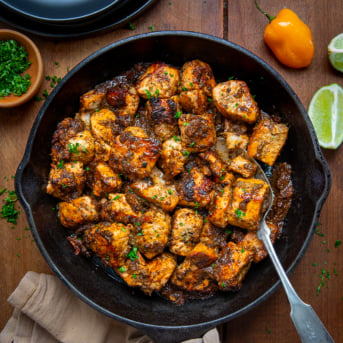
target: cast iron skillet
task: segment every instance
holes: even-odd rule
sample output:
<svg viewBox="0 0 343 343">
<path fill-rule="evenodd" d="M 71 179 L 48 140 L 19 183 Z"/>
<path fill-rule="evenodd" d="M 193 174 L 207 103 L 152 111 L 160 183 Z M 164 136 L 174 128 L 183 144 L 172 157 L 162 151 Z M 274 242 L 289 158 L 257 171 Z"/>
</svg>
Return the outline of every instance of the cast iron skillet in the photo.
<svg viewBox="0 0 343 343">
<path fill-rule="evenodd" d="M 285 269 L 290 272 L 303 256 L 313 235 L 320 211 L 330 189 L 331 179 L 329 168 L 320 150 L 314 131 L 307 114 L 297 96 L 277 72 L 256 56 L 241 47 L 221 39 L 198 33 L 173 31 L 148 33 L 114 43 L 93 54 L 78 65 L 66 76 L 47 99 L 34 123 L 23 159 L 17 171 L 15 181 L 16 191 L 25 210 L 35 239 L 41 252 L 56 275 L 81 299 L 104 314 L 143 330 L 157 342 L 176 342 L 201 335 L 209 329 L 240 315 L 252 309 L 271 295 L 280 284 L 269 258 L 252 267 L 238 293 L 219 293 L 209 299 L 188 301 L 184 306 L 177 306 L 156 295 L 149 297 L 113 279 L 102 268 L 97 268 L 88 260 L 74 254 L 72 246 L 65 240 L 69 232 L 60 225 L 54 210 L 57 200 L 44 193 L 49 171 L 51 139 L 58 122 L 68 116 L 73 116 L 78 109 L 80 95 L 100 83 L 128 69 L 136 62 L 161 60 L 178 66 L 191 59 L 200 58 L 212 66 L 216 80 L 223 81 L 232 76 L 247 81 L 261 109 L 267 112 L 280 114 L 290 127 L 288 140 L 279 159 L 292 164 L 295 193 L 293 204 L 288 214 L 283 236 L 274 246 Z"/>
</svg>

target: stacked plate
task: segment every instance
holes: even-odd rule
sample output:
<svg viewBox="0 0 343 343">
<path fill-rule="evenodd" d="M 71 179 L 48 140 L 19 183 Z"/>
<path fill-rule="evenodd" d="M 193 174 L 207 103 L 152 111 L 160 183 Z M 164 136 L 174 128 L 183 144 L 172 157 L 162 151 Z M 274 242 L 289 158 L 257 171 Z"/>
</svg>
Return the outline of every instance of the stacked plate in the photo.
<svg viewBox="0 0 343 343">
<path fill-rule="evenodd" d="M 76 37 L 122 26 L 132 20 L 149 7 L 155 0 L 57 0 L 0 0 L 0 20 L 26 31 L 44 36 L 59 38 L 68 37 Z"/>
</svg>

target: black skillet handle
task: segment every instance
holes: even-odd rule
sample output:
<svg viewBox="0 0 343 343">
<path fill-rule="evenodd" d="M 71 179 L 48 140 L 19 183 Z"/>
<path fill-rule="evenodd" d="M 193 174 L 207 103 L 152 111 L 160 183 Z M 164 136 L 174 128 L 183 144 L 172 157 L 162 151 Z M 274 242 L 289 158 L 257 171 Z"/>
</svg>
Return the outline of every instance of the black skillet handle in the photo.
<svg viewBox="0 0 343 343">
<path fill-rule="evenodd" d="M 328 195 L 331 187 L 331 174 L 329 166 L 327 162 L 321 153 L 315 160 L 313 166 L 307 169 L 307 172 L 311 174 L 308 180 L 311 180 L 308 186 L 313 199 L 317 204 L 319 212 Z"/>
<path fill-rule="evenodd" d="M 159 327 L 138 327 L 143 331 L 156 343 L 177 343 L 194 338 L 200 338 L 208 331 L 214 328 L 216 326 L 213 324 L 209 325 L 205 325 L 194 327 L 163 328 Z"/>
</svg>

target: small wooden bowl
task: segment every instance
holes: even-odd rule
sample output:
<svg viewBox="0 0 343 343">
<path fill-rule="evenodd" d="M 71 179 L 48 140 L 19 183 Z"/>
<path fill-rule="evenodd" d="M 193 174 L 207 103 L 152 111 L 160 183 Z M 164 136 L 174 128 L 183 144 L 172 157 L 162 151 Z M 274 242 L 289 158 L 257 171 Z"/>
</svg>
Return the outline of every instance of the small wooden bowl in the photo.
<svg viewBox="0 0 343 343">
<path fill-rule="evenodd" d="M 32 40 L 23 34 L 19 32 L 7 29 L 0 29 L 0 40 L 8 40 L 12 39 L 16 41 L 20 45 L 24 47 L 28 53 L 28 59 L 31 63 L 30 67 L 23 73 L 31 75 L 31 84 L 27 92 L 20 96 L 11 95 L 1 98 L 0 99 L 0 108 L 6 108 L 13 107 L 21 105 L 31 99 L 38 91 L 42 82 L 43 78 L 43 63 L 41 55 L 38 48 Z"/>
</svg>

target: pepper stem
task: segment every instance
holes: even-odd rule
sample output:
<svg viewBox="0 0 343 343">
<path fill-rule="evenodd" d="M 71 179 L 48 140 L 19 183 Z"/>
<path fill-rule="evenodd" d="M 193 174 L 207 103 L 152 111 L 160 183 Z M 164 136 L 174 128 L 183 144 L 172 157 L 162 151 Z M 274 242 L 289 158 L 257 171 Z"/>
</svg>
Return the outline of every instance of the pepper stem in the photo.
<svg viewBox="0 0 343 343">
<path fill-rule="evenodd" d="M 255 0 L 255 5 L 258 10 L 268 18 L 268 19 L 270 23 L 271 21 L 277 17 L 273 16 L 272 16 L 267 13 L 260 8 L 257 2 L 257 0 Z"/>
</svg>

